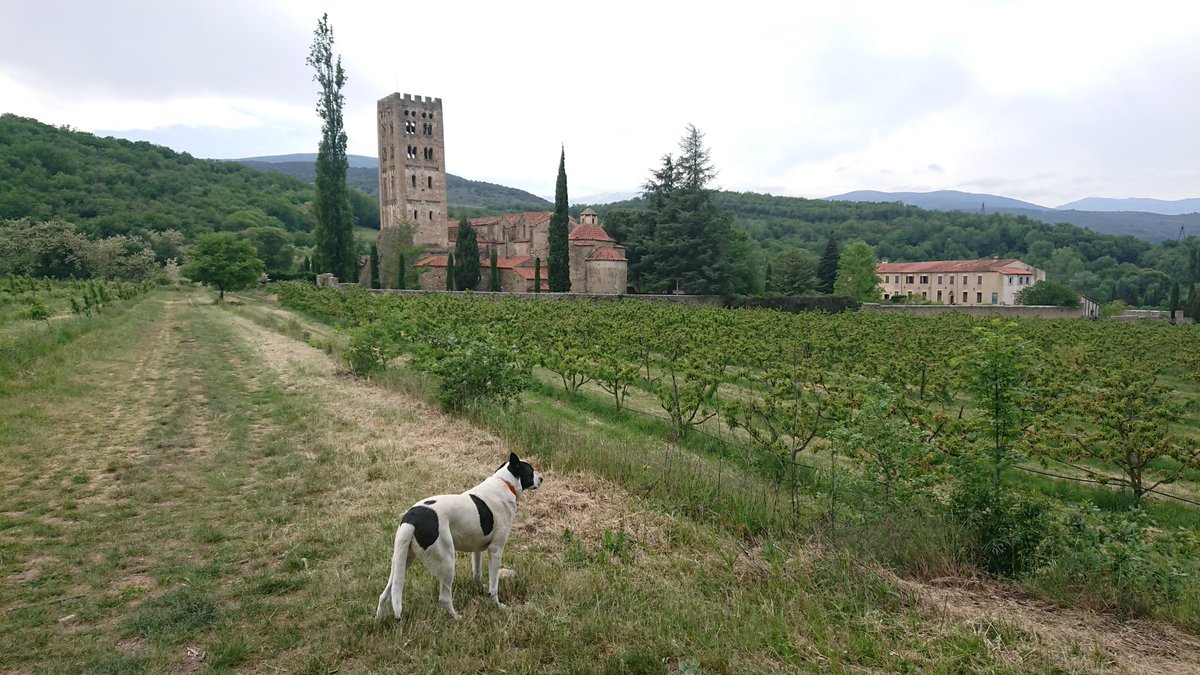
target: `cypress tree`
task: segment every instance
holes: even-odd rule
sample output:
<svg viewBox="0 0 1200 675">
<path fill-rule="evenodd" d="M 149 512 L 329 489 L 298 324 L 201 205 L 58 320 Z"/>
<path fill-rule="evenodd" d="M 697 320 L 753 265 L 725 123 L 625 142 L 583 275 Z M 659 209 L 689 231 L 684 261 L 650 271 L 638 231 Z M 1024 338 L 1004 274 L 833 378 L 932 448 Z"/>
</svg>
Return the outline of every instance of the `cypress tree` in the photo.
<svg viewBox="0 0 1200 675">
<path fill-rule="evenodd" d="M 535 277 L 534 292 L 540 294 L 541 290 L 541 280 L 540 276 L 541 266 L 540 257 L 535 257 Z"/>
<path fill-rule="evenodd" d="M 765 264 L 764 281 L 764 293 L 771 293 L 774 289 L 774 280 L 773 278 L 774 274 L 770 258 L 768 257 Z"/>
<path fill-rule="evenodd" d="M 817 270 L 818 291 L 825 294 L 832 294 L 836 279 L 840 256 L 837 243 L 831 233 L 824 252 L 819 262 Z"/>
<path fill-rule="evenodd" d="M 473 290 L 478 286 L 480 279 L 480 271 L 479 252 L 477 236 L 475 231 L 467 218 L 463 217 L 460 221 L 457 233 L 454 252 L 456 261 L 455 278 L 455 284 L 456 290 Z"/>
<path fill-rule="evenodd" d="M 321 87 L 316 110 L 323 121 L 321 139 L 315 164 L 315 197 L 313 206 L 316 222 L 314 230 L 316 267 L 335 274 L 339 279 L 351 279 L 359 270 L 354 248 L 352 213 L 346 179 L 348 169 L 347 148 L 347 136 L 344 129 L 342 108 L 344 104 L 342 89 L 347 79 L 342 68 L 339 55 L 335 62 L 333 58 L 333 36 L 326 14 L 320 19 L 306 63 L 315 69 L 314 79 Z"/>
<path fill-rule="evenodd" d="M 492 247 L 489 258 L 490 267 L 489 282 L 489 291 L 494 292 L 500 292 L 500 287 L 497 263 L 497 254 L 495 248 Z"/>
<path fill-rule="evenodd" d="M 379 289 L 381 286 L 379 275 L 379 263 L 377 247 L 372 246 L 370 252 L 369 286 L 373 289 Z"/>
<path fill-rule="evenodd" d="M 568 230 L 569 226 L 568 207 L 567 180 L 565 170 L 565 147 L 561 155 L 556 186 L 554 214 L 551 219 L 549 229 L 549 266 L 548 273 L 549 291 L 554 292 L 570 292 L 570 279 Z"/>
<path fill-rule="evenodd" d="M 1200 313 L 1197 312 L 1200 310 L 1200 298 L 1197 294 L 1195 282 L 1190 285 L 1188 294 L 1184 305 L 1185 315 L 1195 320 L 1200 321 Z"/>
<path fill-rule="evenodd" d="M 1180 287 L 1178 282 L 1175 282 L 1172 287 L 1169 294 L 1169 300 L 1170 320 L 1173 325 L 1176 320 L 1176 313 L 1179 308 L 1180 300 Z"/>
<path fill-rule="evenodd" d="M 455 261 L 453 253 L 449 253 L 447 261 L 445 290 L 450 291 L 456 290 L 454 281 L 455 279 Z"/>
<path fill-rule="evenodd" d="M 406 281 L 407 283 L 406 274 L 406 263 L 404 253 L 399 253 L 398 260 L 397 289 L 407 289 Z"/>
</svg>

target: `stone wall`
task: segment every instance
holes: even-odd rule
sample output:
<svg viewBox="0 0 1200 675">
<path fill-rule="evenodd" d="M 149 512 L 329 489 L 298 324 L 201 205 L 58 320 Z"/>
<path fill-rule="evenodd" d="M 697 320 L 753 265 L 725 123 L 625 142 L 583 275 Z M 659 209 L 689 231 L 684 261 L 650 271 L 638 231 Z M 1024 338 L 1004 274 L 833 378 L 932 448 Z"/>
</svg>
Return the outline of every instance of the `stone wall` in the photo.
<svg viewBox="0 0 1200 675">
<path fill-rule="evenodd" d="M 1032 317 L 1066 319 L 1086 318 L 1082 308 L 1070 308 L 1050 306 L 992 305 L 967 306 L 961 305 L 929 305 L 881 304 L 863 303 L 861 310 L 882 313 L 902 313 L 923 316 L 934 316 L 950 312 L 957 312 L 976 317 Z"/>
</svg>

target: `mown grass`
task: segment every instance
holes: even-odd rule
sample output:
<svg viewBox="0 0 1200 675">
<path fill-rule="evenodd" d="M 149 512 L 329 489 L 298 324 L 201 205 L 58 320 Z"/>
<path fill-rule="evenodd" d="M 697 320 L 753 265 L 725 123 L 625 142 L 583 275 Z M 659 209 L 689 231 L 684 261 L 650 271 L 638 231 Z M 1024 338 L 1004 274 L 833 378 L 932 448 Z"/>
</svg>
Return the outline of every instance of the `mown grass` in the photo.
<svg viewBox="0 0 1200 675">
<path fill-rule="evenodd" d="M 373 623 L 375 600 L 383 583 L 397 514 L 419 497 L 477 483 L 477 472 L 422 454 L 420 447 L 380 437 L 438 423 L 468 434 L 467 422 L 448 422 L 388 388 L 430 393 L 428 380 L 401 370 L 369 385 L 295 365 L 287 380 L 255 350 L 261 336 L 237 321 L 242 315 L 300 340 L 317 329 L 248 307 L 230 310 L 196 296 L 159 292 L 119 316 L 104 318 L 91 331 L 40 356 L 0 399 L 0 670 L 43 672 L 283 671 L 288 672 L 778 672 L 782 671 L 1041 672 L 1098 665 L 1089 645 L 1074 645 L 1080 656 L 1059 654 L 1018 628 L 942 621 L 878 568 L 843 550 L 821 548 L 802 530 L 827 510 L 820 496 L 802 502 L 802 519 L 770 483 L 710 448 L 664 447 L 653 424 L 534 391 L 523 414 L 481 411 L 515 450 L 566 481 L 575 472 L 602 477 L 611 488 L 592 496 L 622 517 L 560 532 L 521 533 L 506 552 L 505 564 L 518 572 L 500 590 L 510 609 L 501 611 L 469 583 L 466 558 L 460 559 L 455 601 L 465 620 L 451 623 L 437 603 L 433 578 L 418 565 L 409 572 L 404 620 Z M 529 501 L 553 497 L 553 482 Z"/>
</svg>

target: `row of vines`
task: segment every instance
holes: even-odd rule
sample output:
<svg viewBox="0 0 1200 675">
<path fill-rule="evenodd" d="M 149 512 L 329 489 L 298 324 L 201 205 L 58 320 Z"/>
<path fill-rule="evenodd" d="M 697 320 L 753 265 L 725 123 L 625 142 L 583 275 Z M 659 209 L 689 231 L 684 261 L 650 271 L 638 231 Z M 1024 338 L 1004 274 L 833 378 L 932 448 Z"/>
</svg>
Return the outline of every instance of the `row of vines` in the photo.
<svg viewBox="0 0 1200 675">
<path fill-rule="evenodd" d="M 1002 322 L 951 314 L 934 318 L 850 312 L 837 314 L 736 310 L 627 301 L 591 302 L 388 295 L 326 290 L 296 283 L 277 286 L 280 301 L 296 309 L 335 318 L 350 330 L 347 358 L 354 371 L 368 375 L 401 362 L 434 373 L 444 385 L 442 403 L 449 409 L 473 394 L 511 402 L 535 372 L 571 391 L 601 392 L 617 410 L 634 400 L 653 401 L 671 443 L 714 428 L 761 459 L 797 504 L 800 468 L 822 456 L 847 468 L 881 514 L 916 503 L 937 503 L 972 541 L 971 563 L 986 572 L 1021 579 L 1035 574 L 1059 584 L 1092 583 L 1116 595 L 1103 603 L 1140 612 L 1167 605 L 1186 625 L 1200 621 L 1198 524 L 1186 525 L 1200 480 L 1196 392 L 1200 390 L 1200 332 L 1192 326 L 1028 319 Z M 1086 503 L 1063 504 L 1025 486 L 1049 478 L 1126 494 L 1120 508 L 1100 509 Z M 1163 527 L 1142 507 L 1166 503 L 1186 514 Z"/>
</svg>

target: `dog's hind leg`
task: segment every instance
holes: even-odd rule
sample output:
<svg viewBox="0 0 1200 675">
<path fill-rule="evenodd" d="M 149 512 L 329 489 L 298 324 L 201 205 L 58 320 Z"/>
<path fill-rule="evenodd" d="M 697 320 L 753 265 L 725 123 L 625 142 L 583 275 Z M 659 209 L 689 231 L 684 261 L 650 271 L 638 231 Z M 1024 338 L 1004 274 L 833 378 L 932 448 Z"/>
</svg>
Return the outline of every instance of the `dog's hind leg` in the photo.
<svg viewBox="0 0 1200 675">
<path fill-rule="evenodd" d="M 455 575 L 455 557 L 453 543 L 447 530 L 432 548 L 427 550 L 420 556 L 423 563 L 440 582 L 439 601 L 453 619 L 457 620 L 461 618 L 453 605 L 453 587 Z"/>
</svg>

